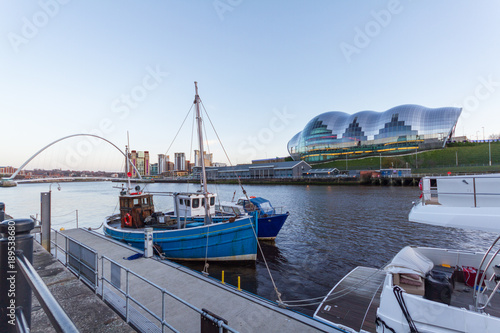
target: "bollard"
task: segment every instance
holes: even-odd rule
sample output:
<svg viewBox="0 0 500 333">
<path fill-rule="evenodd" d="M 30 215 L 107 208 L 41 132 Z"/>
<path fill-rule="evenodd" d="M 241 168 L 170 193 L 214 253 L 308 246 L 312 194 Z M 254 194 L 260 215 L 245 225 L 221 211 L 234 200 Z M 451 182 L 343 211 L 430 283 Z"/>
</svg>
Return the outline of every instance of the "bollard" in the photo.
<svg viewBox="0 0 500 333">
<path fill-rule="evenodd" d="M 145 228 L 144 231 L 144 238 L 145 236 L 144 245 L 144 257 L 149 258 L 153 256 L 153 228 Z"/>
<path fill-rule="evenodd" d="M 33 263 L 33 237 L 30 233 L 34 226 L 34 221 L 30 219 L 15 219 L 11 220 L 6 220 L 0 223 L 0 233 L 2 237 L 0 239 L 0 332 L 16 332 L 16 308 L 21 307 L 23 311 L 27 324 L 31 326 L 31 303 L 32 297 L 31 288 L 21 272 L 18 268 L 16 260 L 16 253 L 21 251 L 29 262 Z"/>
<path fill-rule="evenodd" d="M 0 202 L 0 222 L 4 221 L 5 219 L 5 204 L 2 202 Z"/>
<path fill-rule="evenodd" d="M 221 283 L 224 284 L 225 284 L 224 279 L 224 271 L 222 271 L 221 279 Z"/>
<path fill-rule="evenodd" d="M 240 276 L 238 276 L 238 290 L 241 291 L 241 285 Z"/>
<path fill-rule="evenodd" d="M 51 253 L 51 243 L 50 239 L 51 235 L 51 192 L 42 192 L 41 195 L 41 244 L 47 252 Z"/>
</svg>

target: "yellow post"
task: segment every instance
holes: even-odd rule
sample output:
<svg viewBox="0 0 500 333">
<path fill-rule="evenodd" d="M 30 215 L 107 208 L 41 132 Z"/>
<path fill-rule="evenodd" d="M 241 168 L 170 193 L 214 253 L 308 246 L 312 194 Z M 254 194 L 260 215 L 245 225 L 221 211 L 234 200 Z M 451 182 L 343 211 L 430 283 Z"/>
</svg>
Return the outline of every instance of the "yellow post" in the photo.
<svg viewBox="0 0 500 333">
<path fill-rule="evenodd" d="M 225 284 L 224 279 L 224 271 L 222 271 L 222 275 L 221 282 L 223 284 Z"/>
<path fill-rule="evenodd" d="M 240 276 L 238 276 L 238 290 L 241 291 L 240 282 Z"/>
</svg>

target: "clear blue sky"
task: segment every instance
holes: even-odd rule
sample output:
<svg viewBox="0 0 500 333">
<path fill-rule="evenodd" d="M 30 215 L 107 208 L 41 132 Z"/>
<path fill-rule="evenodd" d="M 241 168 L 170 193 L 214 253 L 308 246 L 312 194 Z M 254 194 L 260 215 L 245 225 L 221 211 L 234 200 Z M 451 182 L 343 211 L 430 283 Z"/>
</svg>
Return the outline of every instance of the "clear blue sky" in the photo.
<svg viewBox="0 0 500 333">
<path fill-rule="evenodd" d="M 149 150 L 155 163 L 157 154 L 166 152 L 193 101 L 195 80 L 199 82 L 200 95 L 233 163 L 244 163 L 254 159 L 287 155 L 286 144 L 314 116 L 327 111 L 341 111 L 353 113 L 364 110 L 384 111 L 400 104 L 417 104 L 429 107 L 464 106 L 455 134 L 477 138 L 500 132 L 500 2 L 492 1 L 258 1 L 238 0 L 194 1 L 125 1 L 40 0 L 36 1 L 1 1 L 0 6 L 0 100 L 2 137 L 0 164 L 18 166 L 41 147 L 66 135 L 99 131 L 108 139 L 123 148 L 129 130 L 132 149 Z M 112 150 L 81 139 L 74 139 L 54 146 L 27 167 L 54 167 L 81 169 L 120 169 L 123 160 Z M 168 154 L 183 151 L 190 157 L 192 121 L 190 117 Z M 227 162 L 210 129 L 207 123 L 210 147 L 216 161 Z"/>
</svg>

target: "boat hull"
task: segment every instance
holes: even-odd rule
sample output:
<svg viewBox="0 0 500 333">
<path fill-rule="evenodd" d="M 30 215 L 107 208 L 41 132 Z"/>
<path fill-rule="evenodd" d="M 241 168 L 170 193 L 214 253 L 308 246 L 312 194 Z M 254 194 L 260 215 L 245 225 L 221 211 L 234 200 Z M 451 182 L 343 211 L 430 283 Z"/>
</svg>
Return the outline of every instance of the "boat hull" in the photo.
<svg viewBox="0 0 500 333">
<path fill-rule="evenodd" d="M 277 214 L 266 217 L 258 217 L 258 238 L 262 240 L 274 240 L 277 236 L 279 232 L 284 224 L 289 214 Z"/>
<path fill-rule="evenodd" d="M 257 251 L 257 242 L 254 231 L 255 225 L 255 219 L 251 217 L 239 219 L 233 222 L 226 222 L 181 229 L 171 230 L 154 229 L 153 234 L 153 243 L 160 246 L 166 258 L 170 259 L 179 260 L 204 261 L 206 259 L 210 261 L 238 261 L 255 260 Z M 122 241 L 142 250 L 144 249 L 144 229 L 123 229 L 119 227 L 114 227 L 107 224 L 104 228 L 104 233 L 113 238 Z"/>
</svg>

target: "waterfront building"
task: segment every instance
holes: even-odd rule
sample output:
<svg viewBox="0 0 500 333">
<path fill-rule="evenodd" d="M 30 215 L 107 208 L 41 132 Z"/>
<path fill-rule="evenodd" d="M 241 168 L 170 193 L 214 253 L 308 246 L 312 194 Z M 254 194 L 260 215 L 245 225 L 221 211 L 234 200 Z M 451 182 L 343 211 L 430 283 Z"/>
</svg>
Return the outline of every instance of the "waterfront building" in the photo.
<svg viewBox="0 0 500 333">
<path fill-rule="evenodd" d="M 353 114 L 335 111 L 320 114 L 307 123 L 303 130 L 295 135 L 288 143 L 288 150 L 291 157 L 295 160 L 303 160 L 309 162 L 322 162 L 335 159 L 350 158 L 373 155 L 377 156 L 382 155 L 410 152 L 444 147 L 446 143 L 452 136 L 462 108 L 446 107 L 433 109 L 415 105 L 402 105 L 390 109 L 384 112 L 364 111 Z"/>
<path fill-rule="evenodd" d="M 164 154 L 158 154 L 158 174 L 162 174 L 166 172 L 167 170 L 168 156 Z"/>
<path fill-rule="evenodd" d="M 150 174 L 150 167 L 149 152 L 147 151 L 140 151 L 132 150 L 130 154 L 130 160 L 131 162 L 135 167 L 141 176 L 149 176 Z M 136 178 L 137 174 L 134 168 L 131 168 L 132 176 Z"/>
<path fill-rule="evenodd" d="M 177 171 L 185 171 L 186 169 L 186 162 L 185 153 L 175 153 L 174 156 L 174 170 Z"/>
<path fill-rule="evenodd" d="M 16 172 L 17 170 L 18 169 L 11 166 L 3 166 L 5 167 L 0 167 L 0 175 L 6 176 L 10 176 Z M 25 175 L 25 171 L 23 170 L 22 170 L 17 174 L 20 175 Z"/>
<path fill-rule="evenodd" d="M 159 164 L 157 163 L 155 163 L 150 165 L 150 175 L 152 176 L 156 176 L 160 173 L 158 173 L 159 168 Z"/>
<path fill-rule="evenodd" d="M 243 164 L 234 166 L 222 167 L 206 167 L 207 178 L 210 180 L 219 179 L 234 179 L 238 178 L 249 179 L 259 179 L 282 178 L 300 178 L 311 169 L 311 166 L 307 163 L 303 161 L 290 161 L 286 162 L 269 163 L 247 164 Z M 199 178 L 201 167 L 195 167 L 193 171 L 193 177 Z"/>
<path fill-rule="evenodd" d="M 204 150 L 204 161 L 205 167 L 212 166 L 213 156 L 213 154 L 211 153 L 206 153 Z M 200 156 L 201 158 L 199 149 L 194 151 L 195 155 L 195 159 L 194 157 L 195 162 L 194 163 L 196 167 L 201 166 L 200 158 Z"/>
</svg>

